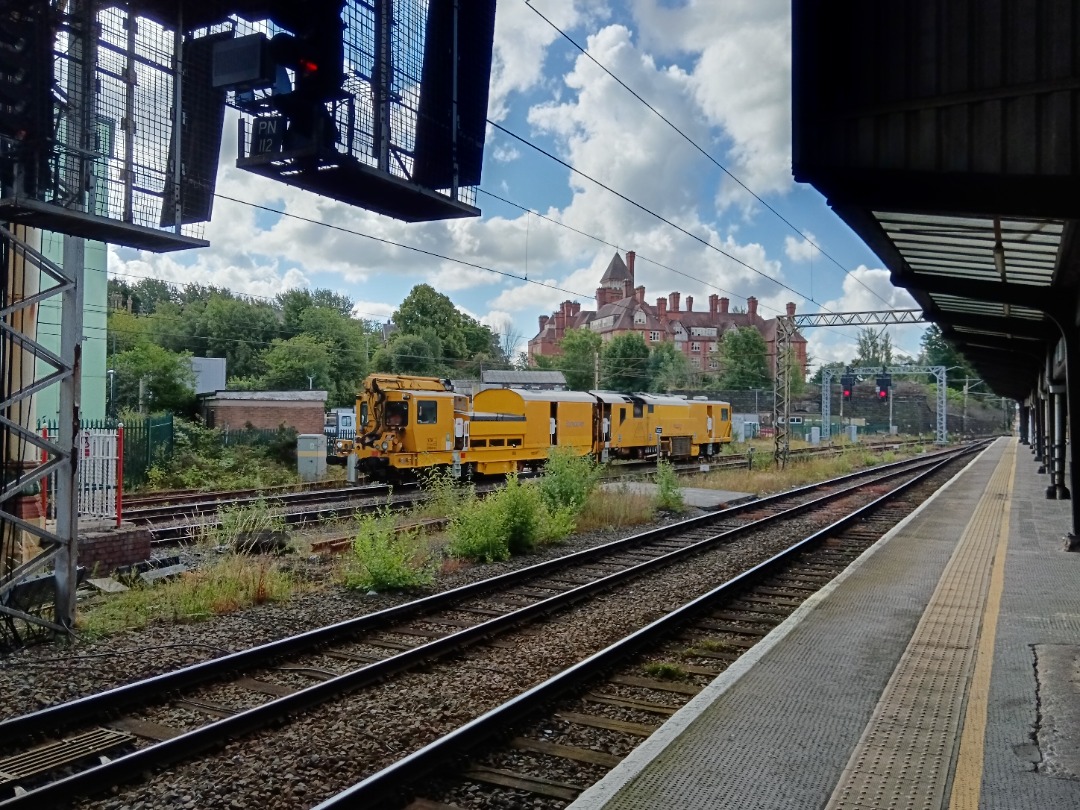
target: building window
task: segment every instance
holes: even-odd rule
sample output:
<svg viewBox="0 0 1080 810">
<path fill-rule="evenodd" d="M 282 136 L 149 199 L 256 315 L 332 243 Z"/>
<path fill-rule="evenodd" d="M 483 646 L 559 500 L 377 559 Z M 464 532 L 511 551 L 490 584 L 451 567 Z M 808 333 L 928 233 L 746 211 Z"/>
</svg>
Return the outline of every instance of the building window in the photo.
<svg viewBox="0 0 1080 810">
<path fill-rule="evenodd" d="M 690 348 L 692 352 L 701 352 L 701 342 L 692 342 Z"/>
<path fill-rule="evenodd" d="M 660 341 L 660 333 L 657 331 L 651 331 L 649 334 L 649 340 L 652 342 L 656 342 Z"/>
<path fill-rule="evenodd" d="M 710 370 L 719 370 L 719 363 L 717 359 L 709 358 L 708 365 Z"/>
<path fill-rule="evenodd" d="M 694 357 L 696 358 L 691 358 L 690 362 L 692 367 L 700 370 L 702 367 L 702 362 L 700 357 Z"/>
<path fill-rule="evenodd" d="M 644 312 L 639 311 L 635 313 L 634 319 L 635 325 L 644 325 L 646 321 L 646 316 Z"/>
</svg>

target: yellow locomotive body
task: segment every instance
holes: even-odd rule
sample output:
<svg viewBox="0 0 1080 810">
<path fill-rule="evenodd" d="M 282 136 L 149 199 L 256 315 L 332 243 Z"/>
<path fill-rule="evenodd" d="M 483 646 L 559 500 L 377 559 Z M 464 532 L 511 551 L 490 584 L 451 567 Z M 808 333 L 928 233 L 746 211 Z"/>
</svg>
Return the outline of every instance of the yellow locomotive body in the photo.
<svg viewBox="0 0 1080 810">
<path fill-rule="evenodd" d="M 357 434 L 355 452 L 360 470 L 376 478 L 384 479 L 394 477 L 408 471 L 452 464 L 467 442 L 468 398 L 454 393 L 449 381 L 435 378 L 388 375 L 373 375 L 368 377 L 357 399 Z"/>
<path fill-rule="evenodd" d="M 591 455 L 599 460 L 656 458 L 656 454 L 676 460 L 708 458 L 720 452 L 721 444 L 731 441 L 731 416 L 729 403 L 647 394 L 490 389 L 479 392 L 471 399 L 453 392 L 449 381 L 435 378 L 372 374 L 357 397 L 357 436 L 354 454 L 360 471 L 381 480 L 405 477 L 419 469 L 450 465 L 456 470 L 494 476 L 542 466 L 552 447 L 566 448 L 579 456 Z"/>
<path fill-rule="evenodd" d="M 481 391 L 474 396 L 467 458 L 461 459 L 481 474 L 495 474 L 516 471 L 524 466 L 542 464 L 553 446 L 569 448 L 577 455 L 586 455 L 594 451 L 594 398 L 581 392 L 536 391 L 499 388 Z"/>
<path fill-rule="evenodd" d="M 608 392 L 595 392 L 610 426 L 605 446 L 608 458 L 655 458 L 658 451 L 663 457 L 681 460 L 713 455 L 719 452 L 720 444 L 731 441 L 730 405 L 724 402 L 703 400 L 688 400 L 678 397 L 648 394 L 620 394 Z"/>
</svg>

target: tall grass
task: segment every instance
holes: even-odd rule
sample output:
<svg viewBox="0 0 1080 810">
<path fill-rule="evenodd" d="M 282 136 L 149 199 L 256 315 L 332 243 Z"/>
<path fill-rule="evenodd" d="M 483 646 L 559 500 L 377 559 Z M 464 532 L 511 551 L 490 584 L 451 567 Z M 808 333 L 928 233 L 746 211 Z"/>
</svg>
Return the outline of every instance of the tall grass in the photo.
<svg viewBox="0 0 1080 810">
<path fill-rule="evenodd" d="M 158 584 L 152 587 L 137 587 L 120 594 L 112 595 L 102 602 L 79 612 L 78 626 L 89 635 L 109 635 L 123 630 L 143 628 L 155 621 L 190 622 L 205 620 L 215 615 L 230 613 L 254 605 L 287 599 L 300 586 L 274 562 L 265 561 L 254 564 L 250 558 L 229 556 L 203 568 L 185 573 L 175 580 Z"/>
<path fill-rule="evenodd" d="M 640 525 L 651 521 L 655 516 L 655 498 L 643 492 L 633 491 L 624 485 L 614 488 L 597 489 L 590 495 L 576 521 L 576 530 L 584 532 L 606 530 Z"/>
<path fill-rule="evenodd" d="M 206 540 L 214 545 L 232 545 L 236 543 L 241 546 L 252 539 L 266 534 L 286 531 L 286 523 L 283 515 L 273 513 L 264 498 L 250 504 L 238 506 L 227 507 L 219 513 L 218 524 L 209 528 L 205 535 Z"/>
</svg>

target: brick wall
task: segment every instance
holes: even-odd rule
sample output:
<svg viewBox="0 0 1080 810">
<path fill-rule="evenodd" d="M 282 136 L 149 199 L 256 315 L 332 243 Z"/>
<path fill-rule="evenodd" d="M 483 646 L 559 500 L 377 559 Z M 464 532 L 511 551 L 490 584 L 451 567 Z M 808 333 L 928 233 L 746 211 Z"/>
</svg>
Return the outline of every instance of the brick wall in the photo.
<svg viewBox="0 0 1080 810">
<path fill-rule="evenodd" d="M 107 576 L 120 566 L 128 565 L 149 559 L 151 555 L 151 536 L 149 528 L 127 524 L 118 528 L 105 529 L 92 531 L 80 531 L 78 543 L 78 564 L 86 569 L 88 576 Z"/>
<path fill-rule="evenodd" d="M 273 430 L 282 425 L 294 428 L 301 434 L 322 434 L 325 421 L 325 412 L 321 402 L 262 402 L 250 401 L 220 402 L 209 406 L 211 423 L 216 428 L 239 430 L 246 427 L 249 423 L 253 428 Z"/>
</svg>

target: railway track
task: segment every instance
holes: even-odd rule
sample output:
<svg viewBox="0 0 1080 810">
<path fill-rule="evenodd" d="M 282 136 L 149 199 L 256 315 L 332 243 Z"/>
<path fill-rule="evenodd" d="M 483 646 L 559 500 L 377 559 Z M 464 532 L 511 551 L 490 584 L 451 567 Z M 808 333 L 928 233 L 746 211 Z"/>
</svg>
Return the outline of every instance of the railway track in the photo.
<svg viewBox="0 0 1080 810">
<path fill-rule="evenodd" d="M 264 504 L 277 510 L 288 526 L 303 526 L 340 518 L 344 511 L 363 510 L 389 504 L 396 509 L 406 509 L 426 499 L 425 493 L 415 484 L 400 484 L 393 488 L 385 484 L 371 483 L 351 486 L 329 485 L 299 491 L 276 488 L 265 491 L 250 490 L 210 493 L 201 498 L 191 491 L 164 493 L 157 499 L 149 497 L 139 500 L 140 505 L 126 508 L 123 516 L 132 522 L 148 526 L 152 534 L 152 542 L 159 546 L 191 541 L 220 524 L 214 516 L 224 509 Z M 771 459 L 761 458 L 754 460 L 754 453 L 718 457 L 706 463 L 687 463 L 676 465 L 676 472 L 684 474 L 773 463 Z M 881 452 L 888 448 L 899 448 L 922 443 L 909 441 L 859 445 L 842 448 L 826 446 L 799 449 L 791 453 L 797 457 L 838 455 L 853 448 L 863 452 Z M 655 460 L 620 462 L 611 467 L 606 479 L 618 479 L 637 474 L 649 474 L 655 466 Z M 495 484 L 485 484 L 478 487 L 481 492 L 494 488 Z"/>
<path fill-rule="evenodd" d="M 734 577 L 643 628 L 317 805 L 316 810 L 355 808 L 390 810 L 464 810 L 482 807 L 527 807 L 533 810 L 562 809 L 601 778 L 716 677 L 758 643 L 925 499 L 922 475 L 807 536 L 762 563 Z"/>
<path fill-rule="evenodd" d="M 697 570 L 703 557 L 720 555 L 739 543 L 772 557 L 756 537 L 782 521 L 820 528 L 833 521 L 840 502 L 877 497 L 866 492 L 891 487 L 919 470 L 944 463 L 955 454 L 948 453 L 868 471 L 685 521 L 346 622 L 282 640 L 0 723 L 0 740 L 49 739 L 31 751 L 6 747 L 0 770 L 8 784 L 18 784 L 29 791 L 0 803 L 0 807 L 40 807 L 111 787 L 145 771 L 151 771 L 304 713 L 321 712 L 340 701 L 373 700 L 389 685 L 432 667 L 447 667 L 473 682 L 485 656 L 518 649 L 514 634 L 545 636 L 546 624 L 579 611 L 679 567 Z M 103 755 L 120 757 L 96 766 L 94 758 Z M 481 700 L 474 708 L 479 714 L 486 708 Z M 378 770 L 369 762 L 361 771 Z"/>
</svg>

